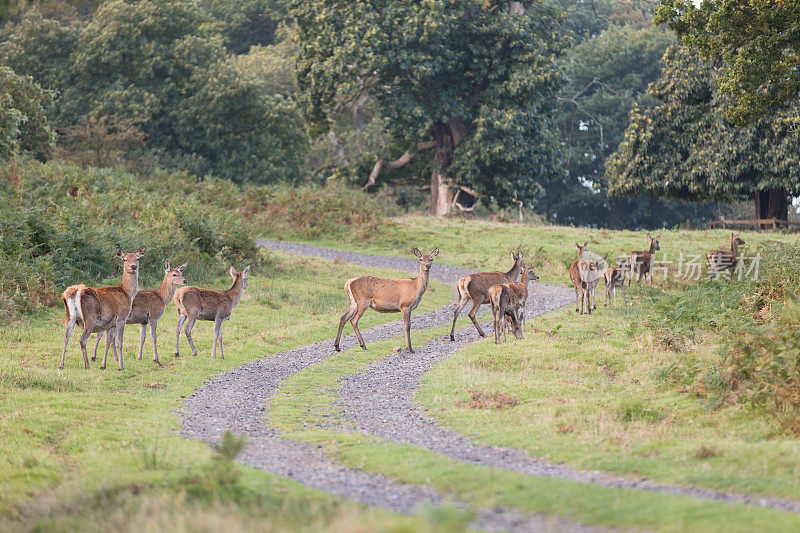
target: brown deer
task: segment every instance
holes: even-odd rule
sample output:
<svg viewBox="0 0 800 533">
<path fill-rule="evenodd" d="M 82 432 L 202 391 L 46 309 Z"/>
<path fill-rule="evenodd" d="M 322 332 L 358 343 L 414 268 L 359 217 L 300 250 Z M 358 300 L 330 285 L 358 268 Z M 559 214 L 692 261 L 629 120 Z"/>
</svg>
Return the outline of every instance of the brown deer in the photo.
<svg viewBox="0 0 800 533">
<path fill-rule="evenodd" d="M 730 251 L 721 248 L 707 253 L 708 270 L 708 274 L 719 274 L 725 270 L 729 270 L 733 271 L 737 264 L 738 260 L 738 246 L 746 244 L 738 235 L 731 233 L 730 240 Z"/>
<path fill-rule="evenodd" d="M 63 292 L 62 297 L 66 312 L 66 329 L 60 369 L 64 368 L 67 345 L 75 324 L 81 322 L 84 330 L 80 342 L 85 368 L 89 370 L 89 365 L 86 348 L 88 337 L 95 332 L 104 332 L 114 329 L 116 333 L 116 342 L 111 336 L 111 346 L 116 356 L 116 344 L 121 348 L 125 322 L 131 310 L 132 303 L 138 291 L 138 274 L 139 260 L 145 253 L 146 249 L 143 245 L 136 253 L 126 253 L 118 246 L 115 253 L 123 262 L 123 275 L 121 284 L 96 288 L 92 288 L 82 284 L 70 286 Z M 119 370 L 124 370 L 121 350 L 117 360 Z M 105 357 L 100 369 L 106 369 Z"/>
<path fill-rule="evenodd" d="M 530 267 L 526 267 L 523 271 L 520 281 L 490 287 L 488 293 L 492 307 L 495 342 L 499 342 L 499 333 L 502 322 L 504 341 L 506 340 L 507 319 L 511 319 L 515 336 L 520 339 L 524 338 L 525 316 L 525 306 L 528 296 L 528 283 L 539 279 Z"/>
<path fill-rule="evenodd" d="M 165 275 L 158 290 L 138 291 L 133 301 L 131 311 L 125 324 L 138 324 L 140 328 L 140 340 L 139 351 L 137 359 L 141 361 L 146 335 L 146 329 L 149 324 L 151 334 L 155 364 L 161 366 L 157 352 L 157 324 L 174 295 L 176 289 L 181 286 L 186 285 L 187 281 L 183 275 L 186 263 L 172 270 L 168 259 L 164 263 Z M 107 330 L 106 335 L 106 346 L 104 360 L 107 356 L 111 336 L 114 330 Z M 96 360 L 97 351 L 102 335 L 98 334 L 92 361 Z"/>
<path fill-rule="evenodd" d="M 604 271 L 605 293 L 605 305 L 607 307 L 612 294 L 614 298 L 614 308 L 617 304 L 617 288 L 622 289 L 623 299 L 623 304 L 626 305 L 626 296 L 624 283 L 628 268 L 629 257 L 619 261 L 619 267 L 609 267 Z"/>
<path fill-rule="evenodd" d="M 247 286 L 247 278 L 250 266 L 241 271 L 237 271 L 232 265 L 229 272 L 233 280 L 232 286 L 227 290 L 207 290 L 191 286 L 181 287 L 176 290 L 173 298 L 176 304 L 178 312 L 178 320 L 176 334 L 175 357 L 179 357 L 179 342 L 181 329 L 186 321 L 185 334 L 191 348 L 193 357 L 198 354 L 191 337 L 191 332 L 196 320 L 214 321 L 212 353 L 212 358 L 216 358 L 217 345 L 219 344 L 220 358 L 224 359 L 221 334 L 222 322 L 229 319 L 233 310 L 240 302 L 243 291 Z"/>
<path fill-rule="evenodd" d="M 575 286 L 576 300 L 576 312 L 580 312 L 580 307 L 583 297 L 583 291 L 584 287 L 580 275 L 578 266 L 588 248 L 588 239 L 582 246 L 578 242 L 574 242 L 577 248 L 577 260 L 570 265 L 569 274 L 570 279 Z"/>
<path fill-rule="evenodd" d="M 366 346 L 358 327 L 358 322 L 365 311 L 370 308 L 382 313 L 401 312 L 405 330 L 406 348 L 410 353 L 414 353 L 410 339 L 410 324 L 411 312 L 416 309 L 422 297 L 428 286 L 430 269 L 434 258 L 439 254 L 439 248 L 434 249 L 430 254 L 423 254 L 415 247 L 412 251 L 421 263 L 418 276 L 412 279 L 393 279 L 370 276 L 362 276 L 348 280 L 344 286 L 350 300 L 350 307 L 341 317 L 338 331 L 334 345 L 335 351 L 340 351 L 340 339 L 346 321 L 350 320 L 360 345 L 366 351 Z"/>
<path fill-rule="evenodd" d="M 463 277 L 457 282 L 457 287 L 459 298 L 454 310 L 454 316 L 450 336 L 450 341 L 455 341 L 454 332 L 458 316 L 467 303 L 471 301 L 472 305 L 468 315 L 481 337 L 486 336 L 475 317 L 480 306 L 485 303 L 490 303 L 488 292 L 490 287 L 516 281 L 519 274 L 524 270 L 525 266 L 522 252 L 518 250 L 516 256 L 512 250 L 511 255 L 514 262 L 510 270 L 505 273 L 499 271 L 474 273 Z"/>
<path fill-rule="evenodd" d="M 643 275 L 646 280 L 649 275 L 649 282 L 652 286 L 652 264 L 653 256 L 656 251 L 660 250 L 659 241 L 661 234 L 660 232 L 654 239 L 648 232 L 647 237 L 649 244 L 649 249 L 646 251 L 634 251 L 629 254 L 630 277 L 628 280 L 629 287 L 634 276 L 634 272 L 638 274 L 637 282 L 641 283 Z"/>
</svg>

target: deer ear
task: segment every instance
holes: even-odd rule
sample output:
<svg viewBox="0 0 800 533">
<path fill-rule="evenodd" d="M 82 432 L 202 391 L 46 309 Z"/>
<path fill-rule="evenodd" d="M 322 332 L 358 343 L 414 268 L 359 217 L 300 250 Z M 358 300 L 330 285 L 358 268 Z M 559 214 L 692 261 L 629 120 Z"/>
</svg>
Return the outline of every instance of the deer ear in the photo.
<svg viewBox="0 0 800 533">
<path fill-rule="evenodd" d="M 585 240 L 583 247 L 586 248 L 588 245 L 588 240 Z"/>
<path fill-rule="evenodd" d="M 421 258 L 422 256 L 422 255 L 418 248 L 414 247 L 412 250 L 412 252 L 416 257 Z"/>
<path fill-rule="evenodd" d="M 439 251 L 438 247 L 432 251 L 430 255 L 431 259 L 435 258 L 438 255 Z"/>
<path fill-rule="evenodd" d="M 519 251 L 518 249 L 518 258 L 521 259 L 523 258 L 523 254 L 520 249 Z"/>
<path fill-rule="evenodd" d="M 169 271 L 171 270 L 171 266 L 169 261 L 167 258 L 164 263 L 164 269 L 165 271 Z"/>
<path fill-rule="evenodd" d="M 121 247 L 117 247 L 116 250 L 116 256 L 123 258 L 125 254 L 124 253 L 123 249 Z"/>
<path fill-rule="evenodd" d="M 246 277 L 251 267 L 251 265 L 248 265 L 242 272 Z"/>
<path fill-rule="evenodd" d="M 235 278 L 238 272 L 237 271 L 234 266 L 231 266 L 229 270 L 229 273 L 232 278 Z"/>
<path fill-rule="evenodd" d="M 581 247 L 579 243 L 576 241 L 575 244 L 577 248 L 580 248 Z"/>
<path fill-rule="evenodd" d="M 181 272 L 183 272 L 187 266 L 188 263 L 183 263 L 185 264 L 180 265 L 177 270 Z"/>
<path fill-rule="evenodd" d="M 138 250 L 137 252 L 137 256 L 141 258 L 144 254 L 145 256 L 146 248 L 145 246 L 141 246 Z"/>
</svg>

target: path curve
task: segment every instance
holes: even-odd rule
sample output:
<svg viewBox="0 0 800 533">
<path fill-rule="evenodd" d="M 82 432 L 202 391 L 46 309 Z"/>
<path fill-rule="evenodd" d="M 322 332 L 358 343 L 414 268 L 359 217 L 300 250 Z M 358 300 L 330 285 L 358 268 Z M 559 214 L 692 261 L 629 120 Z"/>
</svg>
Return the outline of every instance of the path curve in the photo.
<svg viewBox="0 0 800 533">
<path fill-rule="evenodd" d="M 216 442 L 227 429 L 247 437 L 247 444 L 240 458 L 243 463 L 289 477 L 307 485 L 361 502 L 408 514 L 422 505 L 443 505 L 448 500 L 430 488 L 399 483 L 391 479 L 344 466 L 330 459 L 318 447 L 281 438 L 264 417 L 268 404 L 283 379 L 335 354 L 330 340 L 269 356 L 238 367 L 207 382 L 188 398 L 181 412 L 184 423 L 182 433 L 187 438 Z M 800 502 L 780 499 L 637 481 L 607 473 L 576 470 L 531 457 L 523 450 L 477 445 L 467 439 L 441 427 L 418 409 L 413 400 L 420 375 L 439 360 L 476 339 L 477 335 L 472 325 L 458 330 L 455 344 L 440 337 L 419 348 L 412 358 L 406 354 L 390 355 L 373 362 L 365 372 L 343 378 L 340 405 L 358 431 L 422 447 L 467 463 L 499 467 L 530 475 L 556 477 L 640 490 L 651 490 L 695 497 L 761 505 L 787 511 L 800 512 Z M 601 529 L 577 524 L 563 518 L 524 514 L 512 509 L 481 510 L 474 525 L 483 529 L 535 530 L 555 527 L 563 531 L 595 531 Z M 387 268 L 417 273 L 418 260 L 362 254 L 287 242 L 259 241 L 259 245 L 293 254 L 335 259 L 366 266 Z M 574 293 L 569 289 L 543 284 L 533 284 L 528 308 L 529 317 L 570 303 Z M 449 307 L 412 318 L 415 330 L 451 323 L 452 311 Z M 396 321 L 361 332 L 368 343 L 403 335 L 402 322 Z M 434 263 L 430 278 L 452 285 L 469 270 Z M 356 345 L 353 334 L 342 338 L 343 350 Z M 462 508 L 466 504 L 449 501 Z"/>
</svg>

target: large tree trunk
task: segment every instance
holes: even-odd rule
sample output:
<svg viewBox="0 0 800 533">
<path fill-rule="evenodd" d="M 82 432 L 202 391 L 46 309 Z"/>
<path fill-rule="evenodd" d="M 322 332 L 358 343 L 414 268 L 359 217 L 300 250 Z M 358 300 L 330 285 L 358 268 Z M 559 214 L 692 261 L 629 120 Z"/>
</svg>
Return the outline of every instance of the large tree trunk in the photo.
<svg viewBox="0 0 800 533">
<path fill-rule="evenodd" d="M 772 188 L 758 191 L 757 191 L 754 198 L 755 202 L 756 214 L 756 219 L 771 219 L 788 220 L 789 197 L 787 190 L 780 188 Z"/>
<path fill-rule="evenodd" d="M 455 144 L 452 131 L 449 123 L 438 122 L 434 124 L 435 144 L 434 167 L 431 176 L 431 185 L 430 197 L 431 215 L 438 217 L 448 214 L 452 205 L 452 196 L 446 174 L 448 168 L 452 162 L 453 149 Z"/>
</svg>

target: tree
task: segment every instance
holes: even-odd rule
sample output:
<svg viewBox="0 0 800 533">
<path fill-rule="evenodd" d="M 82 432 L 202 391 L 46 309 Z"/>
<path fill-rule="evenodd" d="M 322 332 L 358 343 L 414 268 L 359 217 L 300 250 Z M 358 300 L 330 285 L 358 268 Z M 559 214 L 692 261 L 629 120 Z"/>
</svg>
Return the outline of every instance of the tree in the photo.
<svg viewBox="0 0 800 533">
<path fill-rule="evenodd" d="M 656 10 L 656 22 L 668 24 L 688 47 L 724 64 L 720 74 L 720 88 L 735 100 L 727 109 L 727 118 L 741 125 L 751 122 L 783 104 L 794 102 L 800 93 L 800 2 L 793 0 L 762 1 L 750 0 L 703 1 L 697 8 L 692 0 L 663 0 Z"/>
<path fill-rule="evenodd" d="M 794 103 L 775 110 L 772 116 L 762 118 L 741 129 L 726 119 L 727 99 L 719 90 L 715 78 L 719 70 L 718 65 L 702 59 L 685 48 L 674 46 L 669 49 L 665 57 L 666 64 L 662 77 L 651 85 L 647 91 L 660 102 L 654 108 L 634 108 L 625 138 L 607 166 L 611 193 L 634 195 L 646 192 L 659 197 L 694 201 L 754 199 L 757 217 L 786 219 L 788 212 L 788 195 L 800 192 L 800 105 Z"/>
<path fill-rule="evenodd" d="M 30 152 L 39 156 L 55 143 L 55 134 L 48 124 L 46 117 L 46 110 L 52 104 L 54 93 L 40 87 L 31 77 L 18 75 L 9 67 L 0 67 L 0 159 L 5 159 L 18 152 Z"/>
<path fill-rule="evenodd" d="M 556 17 L 551 8 L 497 0 L 435 0 L 423 3 L 388 0 L 295 0 L 292 4 L 301 48 L 297 64 L 298 102 L 314 133 L 326 133 L 341 115 L 348 112 L 358 125 L 364 105 L 371 102 L 405 152 L 388 153 L 374 165 L 370 181 L 376 181 L 383 169 L 403 166 L 422 152 L 433 151 L 433 166 L 430 176 L 431 214 L 444 215 L 453 203 L 452 187 L 464 187 L 477 194 L 492 195 L 502 203 L 531 200 L 539 191 L 539 183 L 560 171 L 559 149 L 552 128 L 557 103 L 556 93 L 563 81 L 556 60 L 563 44 L 553 36 Z"/>
</svg>

